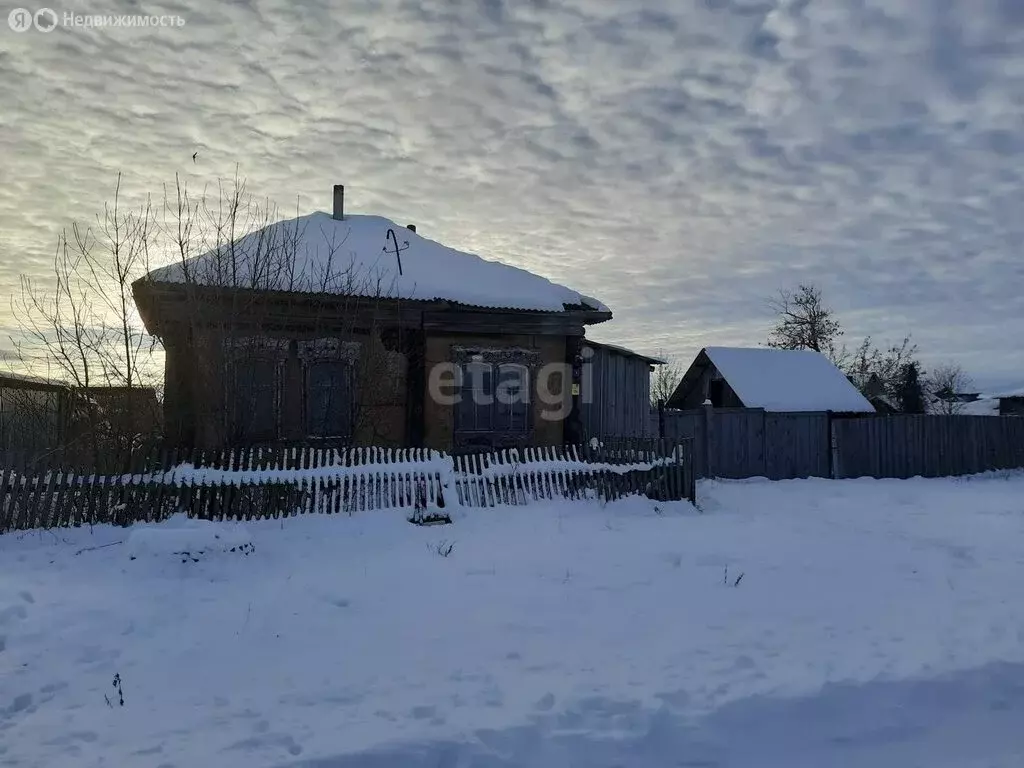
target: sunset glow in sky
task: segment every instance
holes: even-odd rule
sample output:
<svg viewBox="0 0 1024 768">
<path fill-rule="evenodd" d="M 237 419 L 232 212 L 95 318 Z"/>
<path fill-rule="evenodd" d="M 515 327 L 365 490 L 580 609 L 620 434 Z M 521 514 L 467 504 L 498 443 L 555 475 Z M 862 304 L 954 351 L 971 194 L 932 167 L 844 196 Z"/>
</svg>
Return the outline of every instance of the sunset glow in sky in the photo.
<svg viewBox="0 0 1024 768">
<path fill-rule="evenodd" d="M 781 287 L 816 281 L 838 311 L 853 345 L 868 333 L 882 343 L 912 333 L 926 363 L 955 358 L 986 388 L 1024 386 L 1024 2 L 1016 0 L 481 0 L 477 2 L 381 0 L 140 3 L 113 0 L 62 4 L 56 13 L 177 15 L 182 26 L 84 28 L 61 23 L 52 32 L 14 31 L 0 20 L 0 293 L 12 294 L 21 274 L 45 275 L 59 229 L 102 211 L 120 170 L 126 198 L 159 197 L 178 171 L 196 188 L 239 173 L 252 191 L 291 212 L 330 210 L 332 184 L 345 183 L 348 208 L 417 224 L 423 236 L 538 272 L 609 304 L 616 319 L 592 330 L 597 339 L 689 358 L 703 346 L 763 344 L 771 319 L 765 299 Z M 6 300 L 0 303 L 1 348 L 17 325 Z"/>
</svg>

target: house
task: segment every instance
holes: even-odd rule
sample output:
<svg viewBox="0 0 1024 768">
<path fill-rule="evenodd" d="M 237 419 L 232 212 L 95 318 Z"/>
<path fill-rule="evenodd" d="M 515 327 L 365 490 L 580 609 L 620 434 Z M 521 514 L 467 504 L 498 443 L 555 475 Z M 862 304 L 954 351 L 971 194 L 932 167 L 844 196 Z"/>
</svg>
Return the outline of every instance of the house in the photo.
<svg viewBox="0 0 1024 768">
<path fill-rule="evenodd" d="M 581 414 L 583 437 L 647 437 L 650 411 L 651 374 L 654 366 L 664 364 L 663 360 L 638 353 L 624 347 L 585 339 L 583 355 L 585 361 L 582 379 Z"/>
<path fill-rule="evenodd" d="M 937 399 L 947 403 L 962 404 L 972 403 L 978 401 L 981 397 L 981 393 L 960 393 L 951 391 L 949 388 L 945 388 L 934 393 Z"/>
<path fill-rule="evenodd" d="M 708 347 L 701 351 L 687 370 L 667 404 L 670 408 L 693 409 L 707 402 L 717 408 L 758 408 L 774 412 L 830 411 L 840 413 L 875 413 L 873 406 L 837 367 L 822 354 L 809 350 L 785 350 L 770 348 L 744 348 Z"/>
<path fill-rule="evenodd" d="M 350 443 L 454 449 L 477 446 L 550 445 L 579 437 L 579 387 L 585 326 L 611 319 L 611 311 L 598 301 L 524 270 L 449 248 L 380 216 L 346 214 L 343 186 L 335 186 L 333 213 L 321 212 L 271 224 L 202 255 L 155 270 L 134 284 L 134 297 L 148 332 L 162 339 L 165 350 L 165 431 L 173 441 L 203 447 L 328 438 Z"/>
<path fill-rule="evenodd" d="M 999 406 L 999 415 L 1005 416 L 1016 415 L 1024 416 L 1024 390 L 1020 391 L 998 396 Z"/>
<path fill-rule="evenodd" d="M 155 390 L 150 387 L 135 387 L 101 386 L 77 387 L 63 382 L 15 373 L 0 373 L 0 451 L 11 451 L 25 457 L 37 457 L 59 449 L 82 458 L 93 451 L 109 453 L 114 450 L 111 437 L 130 443 L 140 434 L 152 435 L 159 432 L 159 406 Z"/>
<path fill-rule="evenodd" d="M 847 377 L 857 388 L 874 408 L 876 413 L 891 415 L 899 412 L 899 408 L 888 394 L 884 383 L 877 373 L 871 373 L 865 380 L 863 376 L 851 376 Z M 864 381 L 861 386 L 858 381 Z"/>
<path fill-rule="evenodd" d="M 0 451 L 11 451 L 33 455 L 53 448 L 62 438 L 69 411 L 68 402 L 69 389 L 66 385 L 31 376 L 13 373 L 0 373 Z"/>
</svg>

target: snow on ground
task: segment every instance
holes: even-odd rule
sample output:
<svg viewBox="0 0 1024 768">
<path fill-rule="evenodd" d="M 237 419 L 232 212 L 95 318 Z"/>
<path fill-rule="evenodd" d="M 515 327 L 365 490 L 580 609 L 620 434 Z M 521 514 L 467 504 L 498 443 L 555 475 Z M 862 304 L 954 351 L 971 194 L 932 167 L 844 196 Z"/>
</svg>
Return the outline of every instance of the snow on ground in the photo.
<svg viewBox="0 0 1024 768">
<path fill-rule="evenodd" d="M 67 530 L 0 536 L 0 766 L 416 767 L 793 766 L 1024 766 L 1024 622 L 1024 474 L 962 480 L 707 482 L 699 488 L 702 510 L 635 499 L 612 504 L 564 503 L 465 512 L 453 525 L 419 529 L 394 512 L 214 525 L 173 520 L 169 525 Z M 182 543 L 204 551 L 200 558 L 181 557 Z M 112 681 L 119 674 L 124 706 Z"/>
</svg>

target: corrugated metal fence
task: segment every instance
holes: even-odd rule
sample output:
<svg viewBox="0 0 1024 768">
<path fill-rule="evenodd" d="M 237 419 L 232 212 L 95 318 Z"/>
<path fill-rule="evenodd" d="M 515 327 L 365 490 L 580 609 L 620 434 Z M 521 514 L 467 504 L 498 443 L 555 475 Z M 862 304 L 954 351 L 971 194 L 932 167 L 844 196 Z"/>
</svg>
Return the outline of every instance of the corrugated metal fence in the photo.
<svg viewBox="0 0 1024 768">
<path fill-rule="evenodd" d="M 775 480 L 804 477 L 879 477 L 946 476 L 1024 467 L 1024 418 L 1010 417 L 905 415 L 848 417 L 821 412 L 801 413 L 770 413 L 757 409 L 705 409 L 651 413 L 651 429 L 655 435 L 661 427 L 666 438 L 692 438 L 697 477 L 745 478 L 762 476 Z"/>
</svg>

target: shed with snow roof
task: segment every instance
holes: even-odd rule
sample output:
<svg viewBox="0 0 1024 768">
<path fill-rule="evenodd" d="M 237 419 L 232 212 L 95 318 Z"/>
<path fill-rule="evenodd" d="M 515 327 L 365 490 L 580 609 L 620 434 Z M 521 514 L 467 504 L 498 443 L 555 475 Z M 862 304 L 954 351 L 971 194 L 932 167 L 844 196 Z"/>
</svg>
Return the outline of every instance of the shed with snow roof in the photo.
<svg viewBox="0 0 1024 768">
<path fill-rule="evenodd" d="M 584 365 L 582 377 L 581 417 L 584 437 L 648 437 L 650 405 L 651 374 L 655 365 L 663 365 L 664 361 L 620 346 L 598 342 L 588 339 L 584 343 Z"/>
<path fill-rule="evenodd" d="M 165 428 L 172 441 L 203 447 L 321 438 L 361 444 L 451 448 L 558 444 L 579 434 L 579 404 L 571 378 L 578 372 L 585 326 L 611 319 L 611 310 L 596 300 L 523 269 L 452 249 L 382 217 L 345 213 L 343 187 L 335 186 L 333 214 L 319 212 L 266 226 L 150 273 L 133 285 L 135 300 L 148 331 L 162 339 L 165 349 Z"/>
<path fill-rule="evenodd" d="M 689 409 L 698 407 L 709 401 L 713 407 L 738 408 L 757 408 L 772 412 L 802 412 L 829 411 L 839 413 L 874 413 L 875 409 L 840 370 L 821 353 L 810 350 L 784 350 L 772 348 L 745 348 L 707 347 L 700 352 L 687 370 L 667 404 L 670 408 Z"/>
</svg>

